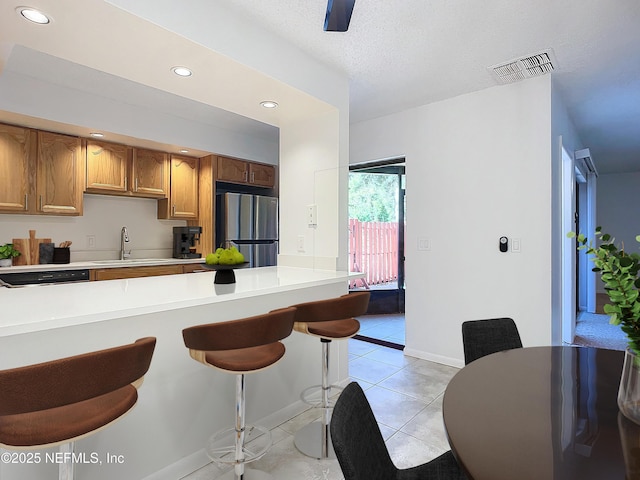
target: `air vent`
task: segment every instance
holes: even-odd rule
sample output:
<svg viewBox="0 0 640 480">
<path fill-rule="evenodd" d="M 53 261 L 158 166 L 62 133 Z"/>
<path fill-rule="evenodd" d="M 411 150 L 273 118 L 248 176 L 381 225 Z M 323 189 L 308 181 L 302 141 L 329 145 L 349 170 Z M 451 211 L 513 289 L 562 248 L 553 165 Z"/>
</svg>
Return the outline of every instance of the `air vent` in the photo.
<svg viewBox="0 0 640 480">
<path fill-rule="evenodd" d="M 508 62 L 488 67 L 500 84 L 512 83 L 529 78 L 546 74 L 551 72 L 555 69 L 554 65 L 556 64 L 552 50 L 548 50 L 543 52 L 512 60 Z"/>
</svg>

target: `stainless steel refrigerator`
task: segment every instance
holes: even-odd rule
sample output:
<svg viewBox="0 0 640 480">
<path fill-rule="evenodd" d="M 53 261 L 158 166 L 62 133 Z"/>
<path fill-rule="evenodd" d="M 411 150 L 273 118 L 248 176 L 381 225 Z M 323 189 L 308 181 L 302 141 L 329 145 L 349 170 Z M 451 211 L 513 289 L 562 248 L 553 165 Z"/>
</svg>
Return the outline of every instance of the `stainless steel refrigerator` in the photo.
<svg viewBox="0 0 640 480">
<path fill-rule="evenodd" d="M 217 212 L 216 219 L 216 241 L 219 246 L 227 247 L 235 245 L 250 263 L 249 267 L 256 267 L 276 265 L 278 249 L 278 199 L 274 197 L 239 193 L 226 193 L 218 195 L 216 205 Z"/>
</svg>

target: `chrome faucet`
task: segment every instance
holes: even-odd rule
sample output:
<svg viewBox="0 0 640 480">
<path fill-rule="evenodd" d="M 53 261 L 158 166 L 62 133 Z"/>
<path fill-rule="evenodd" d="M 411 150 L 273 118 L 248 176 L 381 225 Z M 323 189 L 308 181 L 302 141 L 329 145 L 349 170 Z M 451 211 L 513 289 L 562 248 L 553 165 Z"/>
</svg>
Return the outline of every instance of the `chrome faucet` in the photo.
<svg viewBox="0 0 640 480">
<path fill-rule="evenodd" d="M 129 258 L 131 254 L 131 250 L 130 249 L 127 253 L 125 250 L 125 243 L 127 243 L 131 240 L 129 240 L 128 231 L 126 226 L 123 226 L 121 230 L 121 243 L 120 256 L 120 260 L 125 260 Z"/>
</svg>

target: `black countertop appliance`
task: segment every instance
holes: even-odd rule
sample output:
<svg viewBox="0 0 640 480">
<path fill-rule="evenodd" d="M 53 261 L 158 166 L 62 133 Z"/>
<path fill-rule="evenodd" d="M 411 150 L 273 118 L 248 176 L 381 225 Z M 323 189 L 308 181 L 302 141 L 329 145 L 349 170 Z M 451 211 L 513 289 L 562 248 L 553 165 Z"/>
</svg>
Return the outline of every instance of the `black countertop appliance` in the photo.
<svg viewBox="0 0 640 480">
<path fill-rule="evenodd" d="M 187 226 L 183 227 L 173 227 L 173 258 L 182 259 L 197 258 L 201 258 L 201 254 L 196 252 L 196 245 L 199 241 L 202 230 L 202 226 Z"/>
</svg>

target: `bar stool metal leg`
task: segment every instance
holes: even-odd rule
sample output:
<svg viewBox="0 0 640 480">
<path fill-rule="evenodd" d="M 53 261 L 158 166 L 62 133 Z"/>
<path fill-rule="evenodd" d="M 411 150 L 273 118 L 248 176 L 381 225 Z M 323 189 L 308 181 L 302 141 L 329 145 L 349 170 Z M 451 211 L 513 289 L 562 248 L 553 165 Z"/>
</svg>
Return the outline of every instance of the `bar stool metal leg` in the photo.
<svg viewBox="0 0 640 480">
<path fill-rule="evenodd" d="M 59 480 L 74 480 L 74 465 L 73 460 L 74 446 L 74 442 L 68 442 L 70 443 L 63 444 L 59 446 L 59 451 L 62 457 L 62 461 L 59 465 Z"/>
<path fill-rule="evenodd" d="M 333 448 L 330 438 L 329 429 L 331 413 L 331 407 L 329 399 L 331 390 L 331 386 L 329 383 L 329 348 L 331 341 L 330 339 L 321 338 L 322 346 L 322 384 L 321 388 L 322 400 L 320 407 L 323 411 L 320 421 L 313 422 L 298 430 L 294 438 L 294 444 L 299 451 L 308 456 L 319 459 L 331 458 L 335 458 L 335 454 Z"/>
<path fill-rule="evenodd" d="M 234 445 L 233 450 L 234 454 L 233 461 L 234 468 L 222 476 L 220 480 L 272 480 L 273 478 L 270 474 L 257 470 L 245 469 L 245 464 L 249 462 L 254 461 L 262 457 L 272 442 L 268 439 L 268 445 L 265 446 L 261 444 L 258 452 L 253 451 L 251 444 L 246 445 L 247 435 L 245 417 L 246 399 L 245 378 L 245 374 L 236 374 L 236 406 L 235 404 L 236 415 L 234 431 Z M 270 432 L 259 431 L 258 434 L 270 436 Z M 215 435 L 211 441 L 214 444 Z M 250 457 L 247 459 L 247 452 Z"/>
</svg>

